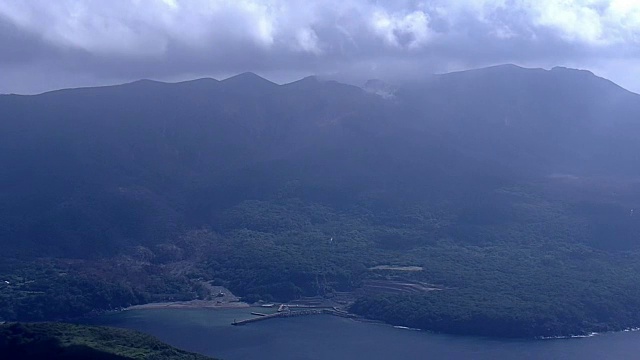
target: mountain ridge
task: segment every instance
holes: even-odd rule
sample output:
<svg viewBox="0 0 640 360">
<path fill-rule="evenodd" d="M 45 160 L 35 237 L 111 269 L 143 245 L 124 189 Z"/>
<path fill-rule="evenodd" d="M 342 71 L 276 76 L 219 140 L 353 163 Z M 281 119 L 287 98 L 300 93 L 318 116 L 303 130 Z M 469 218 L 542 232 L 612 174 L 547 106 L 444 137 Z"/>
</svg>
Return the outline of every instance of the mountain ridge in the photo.
<svg viewBox="0 0 640 360">
<path fill-rule="evenodd" d="M 200 77 L 191 79 L 172 82 L 149 79 L 142 79 L 118 84 L 93 86 L 64 88 L 51 90 L 36 94 L 0 94 L 0 96 L 37 96 L 58 91 L 80 89 L 109 88 L 138 83 L 157 84 L 181 84 L 185 85 L 191 83 L 204 82 L 221 83 L 227 81 L 233 82 L 240 80 L 255 81 L 280 86 L 284 86 L 307 80 L 312 80 L 320 82 L 335 80 L 319 80 L 318 76 L 312 75 L 296 80 L 280 84 L 274 82 L 253 72 L 248 71 L 231 76 L 222 80 L 209 77 Z M 589 70 L 573 68 L 562 66 L 555 66 L 549 69 L 539 68 L 531 68 L 508 63 L 502 64 L 450 72 L 433 74 L 432 77 L 436 77 L 449 75 L 485 72 L 490 72 L 494 70 L 514 69 L 518 71 L 534 71 L 538 72 L 569 71 L 581 73 L 582 72 L 589 74 L 612 83 L 624 90 L 633 94 L 638 95 L 638 94 L 623 87 L 608 79 L 596 75 Z"/>
<path fill-rule="evenodd" d="M 11 283 L 0 285 L 0 316 L 7 319 L 47 320 L 156 300 L 207 298 L 210 282 L 224 286 L 248 301 L 280 301 L 317 296 L 332 298 L 348 292 L 356 312 L 395 324 L 456 333 L 504 336 L 548 336 L 631 327 L 640 325 L 640 286 L 627 280 L 640 276 L 637 235 L 640 223 L 631 210 L 640 206 L 640 194 L 635 179 L 640 179 L 638 97 L 589 73 L 560 70 L 531 70 L 508 66 L 432 77 L 424 82 L 399 85 L 391 101 L 352 85 L 309 78 L 280 86 L 251 73 L 222 81 L 207 79 L 171 84 L 145 81 L 121 86 L 70 90 L 31 96 L 0 97 L 0 168 L 9 170 L 0 172 L 0 274 Z M 367 283 L 391 279 L 441 284 L 444 290 L 434 293 L 372 293 Z M 411 264 L 427 270 L 414 274 L 380 274 L 369 269 L 381 264 Z M 68 293 L 81 294 L 69 302 Z"/>
</svg>

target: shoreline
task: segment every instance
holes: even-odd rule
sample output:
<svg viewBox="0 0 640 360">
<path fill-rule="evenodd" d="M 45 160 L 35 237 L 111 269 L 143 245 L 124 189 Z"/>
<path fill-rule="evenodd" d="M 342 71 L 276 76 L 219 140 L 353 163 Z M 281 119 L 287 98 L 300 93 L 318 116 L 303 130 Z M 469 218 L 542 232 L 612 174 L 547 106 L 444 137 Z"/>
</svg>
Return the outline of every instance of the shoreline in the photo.
<svg viewBox="0 0 640 360">
<path fill-rule="evenodd" d="M 213 300 L 192 300 L 188 301 L 158 302 L 129 306 L 118 311 L 137 310 L 174 309 L 234 309 L 261 308 L 258 306 L 239 301 L 223 303 L 219 303 Z M 571 335 L 545 336 L 523 337 L 518 339 L 526 339 L 539 341 L 546 340 L 559 340 L 580 339 L 615 333 L 634 332 L 640 332 L 640 327 L 631 327 L 618 330 L 614 330 L 599 332 L 590 332 L 585 334 Z M 461 335 L 442 333 L 426 329 L 412 328 L 390 324 L 380 320 L 371 319 L 354 314 L 348 313 L 355 316 L 340 316 L 360 322 L 390 326 L 399 330 L 407 330 L 423 332 L 435 334 L 444 334 L 452 336 L 461 336 Z M 255 318 L 248 322 L 258 321 L 273 318 L 285 318 L 289 316 L 277 316 L 283 313 L 277 313 Z M 323 313 L 317 313 L 317 315 L 325 315 L 336 316 L 335 314 Z M 489 336 L 487 338 L 500 339 L 503 337 L 495 337 Z M 303 315 L 301 314 L 291 314 L 295 316 Z"/>
<path fill-rule="evenodd" d="M 220 303 L 214 300 L 190 300 L 188 301 L 158 302 L 130 306 L 123 309 L 123 311 L 132 310 L 164 309 L 214 309 L 212 308 L 221 309 L 248 308 L 252 306 L 247 303 L 239 301 Z"/>
<path fill-rule="evenodd" d="M 224 302 L 221 303 L 215 300 L 191 300 L 187 301 L 155 302 L 130 306 L 117 311 L 138 310 L 173 309 L 237 309 L 260 308 L 260 306 L 240 301 Z M 640 327 L 630 327 L 628 328 L 598 332 L 589 332 L 582 334 L 523 337 L 519 339 L 542 340 L 552 340 L 588 338 L 612 333 L 633 332 L 640 332 Z M 353 316 L 342 316 L 359 322 L 379 324 L 391 326 L 399 330 L 407 330 L 425 332 L 436 334 L 446 334 L 427 329 L 411 328 L 403 326 L 395 325 L 379 320 L 372 319 L 351 313 L 347 313 Z M 274 318 L 289 317 L 287 316 L 271 316 L 274 315 L 280 315 L 283 313 L 277 313 L 262 317 L 255 318 L 248 322 L 264 320 Z M 330 315 L 335 316 L 337 315 L 325 313 L 322 315 Z M 497 337 L 489 336 L 489 338 L 503 338 Z M 298 316 L 303 314 L 293 314 L 291 315 Z M 447 334 L 454 336 L 460 336 L 455 334 Z M 319 309 L 328 309 L 320 307 Z"/>
<path fill-rule="evenodd" d="M 570 339 L 574 339 L 589 338 L 602 335 L 619 333 L 634 332 L 640 332 L 640 327 L 632 327 L 630 328 L 625 328 L 621 330 L 613 330 L 601 332 L 590 332 L 585 334 L 579 335 L 557 336 L 549 336 L 535 337 L 535 340 L 547 340 Z"/>
</svg>

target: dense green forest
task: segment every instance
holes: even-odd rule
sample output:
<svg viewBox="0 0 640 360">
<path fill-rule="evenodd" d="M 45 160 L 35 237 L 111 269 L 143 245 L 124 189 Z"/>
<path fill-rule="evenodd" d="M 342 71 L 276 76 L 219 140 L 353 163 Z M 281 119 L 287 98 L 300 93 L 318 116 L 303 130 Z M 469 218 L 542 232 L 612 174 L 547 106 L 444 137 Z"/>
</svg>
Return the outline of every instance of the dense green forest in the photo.
<svg viewBox="0 0 640 360">
<path fill-rule="evenodd" d="M 637 151 L 639 97 L 587 72 L 568 69 L 541 70 L 504 66 L 444 75 L 401 87 L 392 99 L 384 99 L 356 87 L 309 78 L 282 87 L 248 73 L 221 82 L 209 79 L 173 84 L 145 81 L 113 87 L 67 90 L 35 96 L 0 96 L 0 166 L 11 171 L 0 172 L 0 290 L 0 317 L 6 320 L 45 320 L 69 318 L 146 302 L 212 298 L 206 284 L 223 285 L 247 301 L 288 301 L 310 296 L 349 300 L 352 312 L 391 323 L 450 333 L 501 336 L 557 336 L 640 326 L 640 258 L 639 165 Z"/>
<path fill-rule="evenodd" d="M 0 326 L 0 353 L 4 358 L 18 360 L 43 359 L 66 360 L 78 359 L 117 360 L 137 359 L 142 360 L 205 360 L 211 358 L 177 349 L 163 343 L 150 336 L 135 331 L 103 327 L 86 326 L 61 323 L 13 323 Z"/>
<path fill-rule="evenodd" d="M 434 284 L 442 290 L 415 293 L 363 294 L 350 309 L 356 313 L 395 324 L 452 333 L 506 336 L 550 336 L 579 334 L 592 331 L 618 330 L 634 326 L 640 319 L 634 309 L 640 305 L 640 291 L 635 276 L 640 270 L 640 254 L 635 250 L 621 251 L 601 248 L 581 237 L 590 229 L 560 207 L 528 199 L 519 206 L 530 208 L 519 216 L 535 217 L 536 222 L 515 218 L 488 229 L 452 221 L 451 215 L 430 213 L 424 208 L 406 213 L 393 209 L 395 220 L 364 214 L 346 216 L 323 211 L 322 207 L 301 209 L 290 203 L 290 216 L 285 215 L 283 204 L 277 216 L 280 220 L 304 217 L 288 228 L 232 230 L 229 247 L 241 244 L 244 251 L 238 254 L 229 249 L 216 256 L 208 264 L 211 274 L 227 280 L 223 283 L 240 294 L 256 299 L 286 301 L 300 296 L 325 295 L 360 287 L 367 279 L 418 281 Z M 253 224 L 278 224 L 276 220 L 262 221 L 274 204 L 262 204 L 263 211 L 244 212 L 243 217 Z M 422 267 L 422 271 L 408 272 L 371 269 L 382 264 Z"/>
<path fill-rule="evenodd" d="M 0 273 L 3 279 L 0 285 L 0 318 L 7 320 L 43 321 L 78 318 L 99 311 L 120 309 L 128 306 L 156 301 L 173 300 L 188 300 L 200 297 L 206 297 L 207 292 L 200 284 L 184 276 L 178 276 L 156 265 L 134 264 L 133 260 L 103 262 L 95 261 L 62 261 L 54 259 L 44 259 L 35 262 L 15 261 L 5 262 Z M 115 262 L 118 269 L 113 269 Z"/>
</svg>

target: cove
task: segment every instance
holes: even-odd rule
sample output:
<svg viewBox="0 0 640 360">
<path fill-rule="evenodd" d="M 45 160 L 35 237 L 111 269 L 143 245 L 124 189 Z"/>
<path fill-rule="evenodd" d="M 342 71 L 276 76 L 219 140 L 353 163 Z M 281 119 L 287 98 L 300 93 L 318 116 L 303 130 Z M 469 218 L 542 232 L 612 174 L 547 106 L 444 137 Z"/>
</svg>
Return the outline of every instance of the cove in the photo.
<svg viewBox="0 0 640 360">
<path fill-rule="evenodd" d="M 427 332 L 396 328 L 383 324 L 364 322 L 327 315 L 272 319 L 243 326 L 231 326 L 232 321 L 251 317 L 250 312 L 257 309 L 245 308 L 241 309 L 163 309 L 131 310 L 108 314 L 86 320 L 82 323 L 135 329 L 152 335 L 174 346 L 187 350 L 228 360 L 257 359 L 299 359 L 303 360 L 336 359 L 533 359 L 635 359 L 640 353 L 640 332 L 624 332 L 604 334 L 586 338 L 534 340 L 495 339 L 434 334 Z"/>
</svg>

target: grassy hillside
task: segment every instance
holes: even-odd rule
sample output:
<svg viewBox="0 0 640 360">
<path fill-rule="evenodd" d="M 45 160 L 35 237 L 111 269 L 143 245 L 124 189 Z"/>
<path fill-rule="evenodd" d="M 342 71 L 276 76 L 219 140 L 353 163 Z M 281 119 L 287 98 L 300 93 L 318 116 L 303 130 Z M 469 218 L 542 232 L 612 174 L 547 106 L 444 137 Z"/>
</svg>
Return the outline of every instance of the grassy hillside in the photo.
<svg viewBox="0 0 640 360">
<path fill-rule="evenodd" d="M 154 360 L 206 360 L 211 358 L 180 350 L 165 344 L 150 336 L 135 331 L 111 328 L 75 325 L 60 323 L 13 323 L 0 326 L 0 353 L 6 359 L 53 359 L 57 360 L 78 359 L 127 360 L 137 359 Z"/>
</svg>

